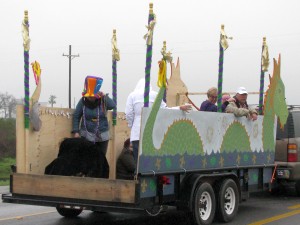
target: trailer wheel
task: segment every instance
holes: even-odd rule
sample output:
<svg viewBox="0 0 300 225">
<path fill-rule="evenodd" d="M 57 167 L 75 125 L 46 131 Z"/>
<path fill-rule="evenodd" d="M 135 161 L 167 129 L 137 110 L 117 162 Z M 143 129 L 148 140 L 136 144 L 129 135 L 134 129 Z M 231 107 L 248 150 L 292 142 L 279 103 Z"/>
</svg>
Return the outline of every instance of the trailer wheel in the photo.
<svg viewBox="0 0 300 225">
<path fill-rule="evenodd" d="M 57 205 L 56 209 L 58 213 L 62 216 L 66 217 L 67 218 L 73 218 L 79 215 L 83 210 L 84 209 L 77 209 L 65 208 L 58 206 Z"/>
<path fill-rule="evenodd" d="M 196 189 L 194 193 L 193 205 L 192 206 L 193 219 L 196 224 L 200 225 L 204 224 L 205 225 L 211 224 L 214 218 L 216 207 L 216 203 L 214 191 L 212 187 L 209 183 L 205 182 L 206 183 L 200 183 Z"/>
<path fill-rule="evenodd" d="M 218 196 L 217 215 L 218 219 L 224 222 L 228 222 L 234 219 L 235 216 L 238 210 L 239 204 L 239 194 L 237 186 L 235 182 L 231 179 L 227 179 L 222 182 L 222 183 L 219 190 Z"/>
<path fill-rule="evenodd" d="M 295 188 L 297 196 L 300 197 L 300 180 L 297 180 L 295 184 Z"/>
</svg>

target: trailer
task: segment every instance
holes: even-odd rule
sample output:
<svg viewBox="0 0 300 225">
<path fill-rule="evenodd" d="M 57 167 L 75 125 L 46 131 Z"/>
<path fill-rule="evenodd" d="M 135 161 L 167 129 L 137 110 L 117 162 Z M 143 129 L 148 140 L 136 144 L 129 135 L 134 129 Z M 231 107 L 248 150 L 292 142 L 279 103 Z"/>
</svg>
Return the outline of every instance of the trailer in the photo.
<svg viewBox="0 0 300 225">
<path fill-rule="evenodd" d="M 256 121 L 250 121 L 246 118 L 236 117 L 232 114 L 225 113 L 192 111 L 188 113 L 179 110 L 163 109 L 159 107 L 164 95 L 165 88 L 161 87 L 154 104 L 151 108 L 143 108 L 141 126 L 140 142 L 136 177 L 132 180 L 124 180 L 116 179 L 116 161 L 125 139 L 129 137 L 130 131 L 127 126 L 124 113 L 118 112 L 116 126 L 112 122 L 112 112 L 108 114 L 110 129 L 110 138 L 108 151 L 106 156 L 110 167 L 109 179 L 100 178 L 50 175 L 44 175 L 45 168 L 58 154 L 59 145 L 63 138 L 71 137 L 72 109 L 68 109 L 41 107 L 38 112 L 42 125 L 40 131 L 34 131 L 31 124 L 28 130 L 24 129 L 24 106 L 17 107 L 17 133 L 16 168 L 12 171 L 10 179 L 10 193 L 2 195 L 2 200 L 7 203 L 14 203 L 55 207 L 60 215 L 67 217 L 76 217 L 84 210 L 111 212 L 143 212 L 155 217 L 168 206 L 174 206 L 179 210 L 185 211 L 192 219 L 195 224 L 211 224 L 215 217 L 224 222 L 228 222 L 234 219 L 242 199 L 247 199 L 252 191 L 268 191 L 274 184 L 275 166 L 274 162 L 276 129 L 277 116 L 281 123 L 285 123 L 288 114 L 286 110 L 284 86 L 280 76 L 280 57 L 278 62 L 274 59 L 274 70 L 265 96 L 264 109 L 264 116 L 260 115 Z M 170 107 L 176 103 L 182 104 L 188 101 L 184 96 L 179 100 L 176 93 L 188 90 L 180 78 L 180 66 L 172 64 L 172 75 L 168 81 L 167 100 Z"/>
</svg>

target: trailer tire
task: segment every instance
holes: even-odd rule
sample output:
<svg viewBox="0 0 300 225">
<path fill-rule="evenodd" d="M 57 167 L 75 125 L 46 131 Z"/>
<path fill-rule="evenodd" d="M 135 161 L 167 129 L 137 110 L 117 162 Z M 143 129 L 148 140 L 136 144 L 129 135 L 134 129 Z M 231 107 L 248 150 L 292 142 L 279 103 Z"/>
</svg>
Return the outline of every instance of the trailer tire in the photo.
<svg viewBox="0 0 300 225">
<path fill-rule="evenodd" d="M 280 182 L 278 182 L 276 186 L 271 188 L 271 195 L 275 196 L 285 194 L 286 192 L 287 191 L 285 186 L 284 183 Z"/>
<path fill-rule="evenodd" d="M 84 209 L 75 209 L 67 208 L 63 208 L 59 206 L 57 206 L 56 209 L 58 213 L 62 216 L 66 217 L 67 218 L 73 218 L 78 216 L 83 210 Z"/>
<path fill-rule="evenodd" d="M 297 196 L 300 197 L 300 180 L 297 180 L 295 184 L 295 188 Z"/>
<path fill-rule="evenodd" d="M 195 191 L 193 196 L 192 211 L 193 221 L 198 225 L 207 225 L 211 224 L 214 218 L 216 209 L 216 202 L 214 190 L 210 184 L 206 182 L 202 183 L 199 183 Z"/>
<path fill-rule="evenodd" d="M 234 180 L 230 179 L 226 179 L 221 183 L 220 188 L 218 193 L 217 216 L 219 220 L 224 222 L 228 222 L 234 219 L 238 210 L 239 204 L 239 193 L 238 188 Z"/>
</svg>

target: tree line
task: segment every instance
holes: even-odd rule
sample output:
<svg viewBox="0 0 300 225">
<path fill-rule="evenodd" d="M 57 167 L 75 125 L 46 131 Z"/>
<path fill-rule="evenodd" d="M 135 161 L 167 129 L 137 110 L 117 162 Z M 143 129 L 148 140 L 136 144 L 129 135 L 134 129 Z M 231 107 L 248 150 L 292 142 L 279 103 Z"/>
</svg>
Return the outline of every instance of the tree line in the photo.
<svg viewBox="0 0 300 225">
<path fill-rule="evenodd" d="M 5 93 L 0 93 L 0 117 L 5 118 L 11 118 L 15 117 L 16 109 L 17 100 L 16 99 L 13 95 L 7 93 L 7 92 Z"/>
<path fill-rule="evenodd" d="M 7 93 L 1 93 L 0 91 L 0 118 L 15 118 L 16 112 L 16 107 L 17 103 L 22 104 L 24 103 L 24 100 L 22 99 L 17 100 L 14 96 L 6 92 Z M 48 102 L 51 106 L 52 108 L 56 103 L 56 98 L 58 98 L 54 95 L 50 95 Z"/>
</svg>

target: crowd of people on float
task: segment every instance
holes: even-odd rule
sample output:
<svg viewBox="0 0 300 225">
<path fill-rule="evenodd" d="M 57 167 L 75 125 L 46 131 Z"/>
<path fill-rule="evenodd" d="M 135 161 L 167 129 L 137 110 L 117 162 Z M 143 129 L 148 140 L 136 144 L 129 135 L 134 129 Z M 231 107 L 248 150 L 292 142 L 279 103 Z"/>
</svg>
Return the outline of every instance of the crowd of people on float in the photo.
<svg viewBox="0 0 300 225">
<path fill-rule="evenodd" d="M 103 79 L 99 77 L 87 76 L 84 83 L 84 90 L 82 93 L 82 97 L 79 101 L 74 112 L 72 132 L 75 138 L 81 138 L 94 144 L 97 148 L 100 155 L 106 155 L 109 139 L 109 127 L 107 117 L 107 110 L 113 110 L 116 106 L 115 102 L 106 94 L 100 90 L 102 85 Z M 125 111 L 126 118 L 130 132 L 130 137 L 124 141 L 123 148 L 117 160 L 116 173 L 117 179 L 133 179 L 136 169 L 138 157 L 139 140 L 140 136 L 141 116 L 142 109 L 144 105 L 144 97 L 145 79 L 141 78 L 138 82 L 134 90 L 129 95 L 127 99 Z M 247 101 L 248 91 L 243 87 L 239 87 L 232 98 L 229 93 L 222 93 L 222 112 L 231 113 L 238 117 L 246 116 L 249 119 L 256 120 L 258 115 L 255 109 L 249 108 Z M 207 90 L 207 99 L 203 101 L 200 107 L 200 111 L 213 112 L 217 112 L 218 108 L 216 104 L 218 96 L 218 88 L 212 87 Z M 180 105 L 182 106 L 168 108 L 163 100 L 160 108 L 176 109 L 187 112 L 191 110 L 192 104 Z M 157 93 L 150 85 L 149 98 L 149 107 L 153 106 Z"/>
<path fill-rule="evenodd" d="M 247 91 L 245 87 L 239 87 L 236 92 L 236 93 L 232 98 L 229 93 L 223 93 L 222 96 L 222 102 L 221 109 L 222 107 L 222 112 L 231 113 L 238 117 L 246 116 L 249 119 L 253 120 L 253 121 L 257 119 L 258 114 L 256 110 L 249 107 L 247 103 L 248 92 Z M 207 94 L 207 100 L 203 101 L 200 107 L 200 111 L 202 111 L 217 112 L 217 108 L 216 104 L 218 96 L 218 92 L 217 88 L 213 87 L 208 89 Z"/>
</svg>

